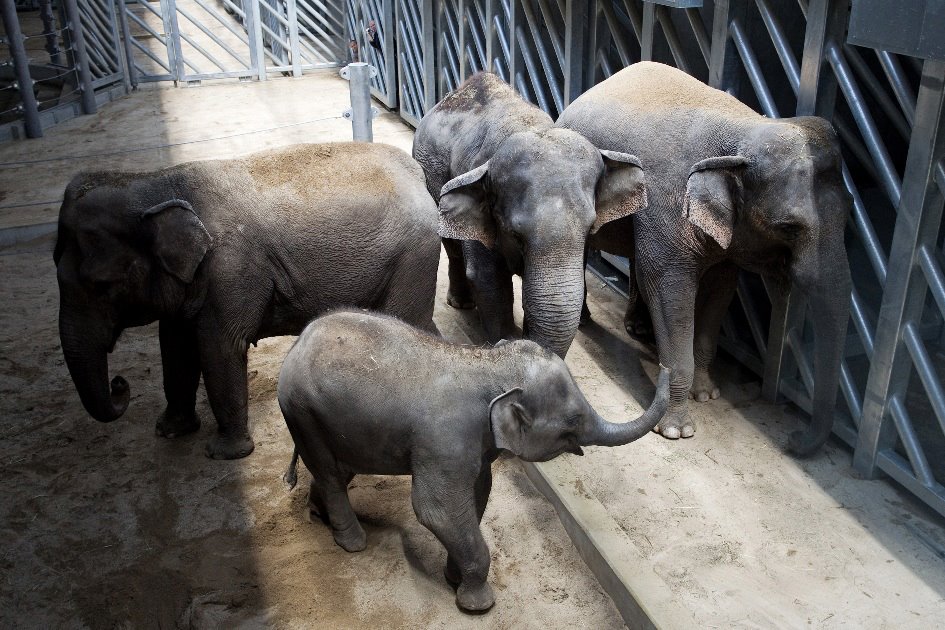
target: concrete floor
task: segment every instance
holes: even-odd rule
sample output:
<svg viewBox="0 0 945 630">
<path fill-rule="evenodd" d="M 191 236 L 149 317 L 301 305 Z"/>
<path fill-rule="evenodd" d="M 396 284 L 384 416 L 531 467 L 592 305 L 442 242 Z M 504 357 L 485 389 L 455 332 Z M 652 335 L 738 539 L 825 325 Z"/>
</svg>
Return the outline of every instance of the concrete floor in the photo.
<svg viewBox="0 0 945 630">
<path fill-rule="evenodd" d="M 569 532 L 625 615 L 635 607 L 660 627 L 804 627 L 927 628 L 941 624 L 945 610 L 945 523 L 891 483 L 855 479 L 847 449 L 833 442 L 811 460 L 798 461 L 782 453 L 781 447 L 803 419 L 791 406 L 765 403 L 754 378 L 723 359 L 717 367 L 723 398 L 693 407 L 700 428 L 694 438 L 671 443 L 654 434 L 620 449 L 589 448 L 585 458 L 566 456 L 528 471 L 551 494 Z M 91 168 L 138 170 L 158 168 L 188 160 L 230 156 L 295 142 L 350 139 L 350 125 L 338 117 L 348 105 L 345 83 L 328 72 L 249 85 L 232 82 L 178 89 L 155 85 L 104 107 L 98 116 L 75 119 L 50 130 L 43 140 L 0 145 L 0 225 L 8 243 L 52 228 L 63 186 L 76 171 Z M 605 415 L 617 419 L 635 414 L 651 399 L 655 366 L 652 352 L 628 340 L 621 328 L 623 301 L 588 275 L 593 323 L 581 330 L 566 360 L 591 402 Z M 590 574 L 568 543 L 564 530 L 541 512 L 516 536 L 543 544 L 525 546 L 508 535 L 497 535 L 504 553 L 529 555 L 538 573 L 516 572 L 517 583 L 542 582 L 542 573 L 573 575 L 573 580 L 513 603 L 534 608 L 541 625 L 555 627 L 619 625 L 616 609 L 597 600 Z M 441 269 L 436 321 L 448 339 L 481 341 L 474 314 L 445 307 Z M 406 625 L 471 623 L 493 627 L 517 625 L 527 620 L 500 608 L 481 620 L 403 613 Z M 533 489 L 512 482 L 497 485 L 490 508 L 538 510 Z M 387 112 L 375 120 L 375 139 L 409 150 L 413 131 Z M 394 584 L 415 599 L 446 596 L 411 578 L 418 568 L 392 573 Z M 279 363 L 267 360 L 257 366 L 259 377 L 273 378 Z M 32 247 L 26 242 L 3 253 L 15 261 Z M 488 520 L 486 525 L 504 533 L 522 525 Z M 19 339 L 4 330 L 4 355 Z M 510 478 L 520 479 L 517 464 L 505 462 Z M 346 621 L 364 624 L 375 615 L 353 615 Z M 372 596 L 362 589 L 359 601 L 370 609 Z M 21 296 L 5 295 L 8 312 Z M 18 418 L 16 409 L 4 409 L 4 420 Z M 261 571 L 260 585 L 279 576 Z M 288 619 L 295 625 L 304 625 L 305 615 Z M 65 405 L 80 405 L 73 392 Z M 8 470 L 14 454 L 3 453 Z M 24 267 L 9 263 L 6 272 Z M 108 494 L 107 482 L 97 492 Z M 386 547 L 374 551 L 397 554 Z"/>
</svg>

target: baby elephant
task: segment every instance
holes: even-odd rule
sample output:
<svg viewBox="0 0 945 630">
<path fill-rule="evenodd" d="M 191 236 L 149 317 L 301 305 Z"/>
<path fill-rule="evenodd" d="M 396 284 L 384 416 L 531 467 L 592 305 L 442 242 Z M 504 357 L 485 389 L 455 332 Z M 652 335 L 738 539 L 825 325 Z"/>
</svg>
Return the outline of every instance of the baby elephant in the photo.
<svg viewBox="0 0 945 630">
<path fill-rule="evenodd" d="M 307 326 L 285 359 L 278 384 L 278 400 L 297 449 L 312 475 L 309 508 L 330 523 L 336 543 L 349 552 L 364 550 L 366 538 L 349 501 L 346 488 L 355 474 L 413 474 L 412 502 L 417 518 L 447 547 L 446 580 L 457 588 L 456 604 L 467 612 L 484 612 L 494 604 L 494 595 L 487 578 L 491 557 L 479 527 L 491 488 L 491 464 L 504 449 L 527 461 L 546 461 L 566 452 L 582 455 L 581 445 L 620 446 L 644 436 L 660 419 L 668 401 L 669 369 L 661 368 L 655 401 L 640 418 L 623 424 L 606 422 L 587 402 L 562 359 L 531 341 L 500 342 L 494 349 L 455 345 L 414 328 L 394 318 L 360 311 L 339 311 L 317 319 Z M 286 480 L 294 476 L 295 455 Z"/>
</svg>

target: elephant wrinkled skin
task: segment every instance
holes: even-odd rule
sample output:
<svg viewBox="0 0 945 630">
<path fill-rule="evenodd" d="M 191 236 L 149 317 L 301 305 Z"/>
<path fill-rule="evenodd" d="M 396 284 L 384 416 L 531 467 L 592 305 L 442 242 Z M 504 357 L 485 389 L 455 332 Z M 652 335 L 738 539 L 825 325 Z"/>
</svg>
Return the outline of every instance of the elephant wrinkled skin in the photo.
<svg viewBox="0 0 945 630">
<path fill-rule="evenodd" d="M 525 101 L 494 74 L 476 73 L 424 116 L 414 136 L 413 155 L 424 169 L 428 191 L 439 202 L 441 235 L 449 258 L 449 304 L 458 308 L 477 307 L 488 341 L 514 337 L 512 275 L 521 275 L 525 336 L 564 357 L 576 333 L 582 314 L 586 238 L 608 223 L 636 212 L 647 204 L 643 170 L 636 157 L 617 151 L 600 151 L 577 132 L 554 128 L 548 115 Z"/>
<path fill-rule="evenodd" d="M 435 206 L 424 187 L 422 169 L 403 151 L 380 144 L 339 143 L 295 146 L 236 159 L 193 162 L 151 173 L 91 173 L 77 176 L 67 187 L 59 219 L 58 238 L 54 254 L 60 290 L 60 336 L 66 363 L 84 406 L 94 418 L 107 423 L 123 415 L 130 399 L 127 381 L 117 375 L 108 385 L 108 357 L 123 329 L 158 321 L 167 408 L 157 421 L 157 434 L 171 437 L 197 431 L 196 392 L 201 374 L 220 431 L 207 447 L 212 458 L 242 458 L 254 449 L 247 422 L 247 348 L 262 337 L 298 333 L 313 316 L 339 306 L 367 307 L 385 311 L 431 331 L 439 250 Z"/>
<path fill-rule="evenodd" d="M 309 503 L 311 511 L 329 522 L 336 543 L 351 552 L 365 549 L 365 534 L 349 502 L 346 488 L 355 474 L 413 475 L 412 505 L 419 520 L 448 550 L 445 578 L 457 587 L 457 605 L 468 612 L 483 612 L 494 604 L 494 595 L 487 579 L 491 557 L 479 527 L 491 488 L 491 464 L 503 449 L 527 461 L 546 461 L 566 452 L 580 454 L 582 445 L 619 446 L 644 436 L 655 425 L 668 402 L 669 372 L 662 367 L 654 402 L 641 417 L 626 423 L 610 423 L 597 414 L 581 393 L 562 359 L 533 342 L 522 339 L 487 348 L 453 345 L 388 316 L 343 310 L 316 319 L 304 330 L 286 358 L 279 377 L 278 400 L 299 454 L 312 475 Z M 285 478 L 293 485 L 296 455 Z"/>
<path fill-rule="evenodd" d="M 661 362 L 673 370 L 671 407 L 657 429 L 670 438 L 692 436 L 695 427 L 685 407 L 689 392 L 699 401 L 719 395 L 707 372 L 715 353 L 720 324 L 736 287 L 738 266 L 768 277 L 783 299 L 792 283 L 809 302 L 815 336 L 813 418 L 809 430 L 792 434 L 789 447 L 800 456 L 815 452 L 828 437 L 832 427 L 837 385 L 848 317 L 851 280 L 843 238 L 851 201 L 842 181 L 839 142 L 829 121 L 815 117 L 767 119 L 726 93 L 709 87 L 677 69 L 651 62 L 637 63 L 617 73 L 569 104 L 555 125 L 577 131 L 601 148 L 632 152 L 641 157 L 648 170 L 649 207 L 630 218 L 608 224 L 591 240 L 591 246 L 635 258 L 635 285 L 648 305 Z M 640 310 L 630 306 L 628 329 L 637 329 Z"/>
</svg>

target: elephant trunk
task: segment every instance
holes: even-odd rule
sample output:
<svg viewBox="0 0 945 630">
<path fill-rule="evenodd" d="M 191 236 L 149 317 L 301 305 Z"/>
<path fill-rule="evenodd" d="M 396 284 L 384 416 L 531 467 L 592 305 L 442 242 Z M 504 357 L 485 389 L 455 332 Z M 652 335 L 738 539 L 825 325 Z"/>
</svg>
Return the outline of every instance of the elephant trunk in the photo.
<svg viewBox="0 0 945 630">
<path fill-rule="evenodd" d="M 576 334 L 584 299 L 585 283 L 583 260 L 583 250 L 566 255 L 545 256 L 531 255 L 526 258 L 523 285 L 524 333 L 526 338 L 535 341 L 547 349 L 564 358 Z"/>
<path fill-rule="evenodd" d="M 627 444 L 640 438 L 652 430 L 662 418 L 669 404 L 670 382 L 670 369 L 661 365 L 657 385 L 656 394 L 648 409 L 637 419 L 624 423 L 612 423 L 603 418 L 591 407 L 589 425 L 582 439 L 579 440 L 581 445 L 616 446 Z"/>
<path fill-rule="evenodd" d="M 825 264 L 819 266 L 818 273 L 795 275 L 796 286 L 808 296 L 814 336 L 814 386 L 811 424 L 806 431 L 797 431 L 790 436 L 789 449 L 798 456 L 807 456 L 813 454 L 826 442 L 832 430 L 835 411 L 836 398 L 849 316 L 851 281 L 845 253 L 841 251 L 816 257 Z"/>
<path fill-rule="evenodd" d="M 110 345 L 110 336 L 107 331 L 93 332 L 97 329 L 102 329 L 101 325 L 87 327 L 60 313 L 60 336 L 65 360 L 70 374 L 84 407 L 92 417 L 101 422 L 110 422 L 120 417 L 126 411 L 130 398 L 128 383 L 122 376 L 116 376 L 109 385 L 107 356 Z"/>
</svg>

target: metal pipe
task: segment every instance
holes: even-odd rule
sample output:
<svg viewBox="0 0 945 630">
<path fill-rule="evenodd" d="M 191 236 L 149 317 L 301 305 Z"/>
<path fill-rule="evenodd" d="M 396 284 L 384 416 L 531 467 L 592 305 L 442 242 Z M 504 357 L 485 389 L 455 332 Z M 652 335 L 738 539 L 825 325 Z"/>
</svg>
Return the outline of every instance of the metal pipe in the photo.
<svg viewBox="0 0 945 630">
<path fill-rule="evenodd" d="M 33 83 L 29 69 L 29 62 L 25 51 L 24 40 L 18 21 L 14 0 L 2 0 L 2 17 L 6 33 L 6 37 L 14 67 L 17 83 L 17 88 L 23 109 L 25 129 L 28 138 L 41 138 L 43 134 L 38 108 L 38 104 L 33 91 Z"/>
<path fill-rule="evenodd" d="M 743 62 L 744 66 L 764 114 L 771 118 L 779 118 L 780 115 L 773 98 L 764 80 L 763 73 L 752 50 L 740 23 L 736 18 L 730 22 L 729 30 L 733 42 Z"/>
<path fill-rule="evenodd" d="M 711 44 L 703 22 L 699 9 L 695 8 L 688 8 L 684 10 L 691 26 L 693 34 L 697 42 L 703 57 L 707 66 L 709 65 L 711 56 Z"/>
<path fill-rule="evenodd" d="M 868 320 L 865 306 L 855 288 L 851 292 L 851 317 L 855 327 L 861 339 L 867 358 L 871 360 L 874 350 L 874 340 L 871 326 Z"/>
<path fill-rule="evenodd" d="M 800 83 L 800 70 L 794 54 L 781 26 L 769 4 L 769 0 L 756 0 L 757 7 L 787 76 L 788 81 L 792 88 L 795 95 L 797 95 Z"/>
<path fill-rule="evenodd" d="M 73 60 L 78 72 L 81 94 L 82 111 L 86 114 L 92 114 L 96 112 L 97 108 L 91 73 L 89 69 L 89 60 L 85 45 L 85 41 L 79 11 L 76 0 L 64 0 L 64 6 L 67 17 L 73 51 Z"/>
<path fill-rule="evenodd" d="M 919 439 L 915 432 L 909 415 L 899 395 L 894 395 L 889 402 L 889 410 L 904 448 L 917 480 L 924 485 L 930 486 L 935 482 L 934 475 L 931 471 L 929 464 L 919 443 Z"/>
<path fill-rule="evenodd" d="M 351 117 L 353 136 L 353 141 L 373 142 L 371 97 L 370 92 L 371 66 L 362 62 L 356 62 L 348 65 L 345 69 L 349 84 L 351 108 Z"/>
<path fill-rule="evenodd" d="M 841 48 L 834 42 L 827 46 L 827 58 L 833 69 L 835 75 L 865 142 L 877 166 L 878 179 L 893 206 L 898 207 L 901 195 L 902 184 L 895 167 L 870 114 L 862 94 L 851 75 L 851 70 L 844 57 Z"/>
<path fill-rule="evenodd" d="M 892 88 L 903 114 L 911 127 L 914 123 L 915 118 L 916 98 L 915 94 L 905 77 L 900 62 L 890 52 L 883 50 L 875 50 L 877 56 L 889 83 Z"/>
<path fill-rule="evenodd" d="M 844 45 L 843 49 L 846 58 L 855 72 L 859 77 L 903 139 L 908 142 L 911 134 L 911 126 L 895 103 L 888 95 L 885 89 L 873 73 L 854 46 Z"/>
</svg>

